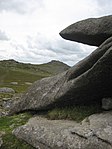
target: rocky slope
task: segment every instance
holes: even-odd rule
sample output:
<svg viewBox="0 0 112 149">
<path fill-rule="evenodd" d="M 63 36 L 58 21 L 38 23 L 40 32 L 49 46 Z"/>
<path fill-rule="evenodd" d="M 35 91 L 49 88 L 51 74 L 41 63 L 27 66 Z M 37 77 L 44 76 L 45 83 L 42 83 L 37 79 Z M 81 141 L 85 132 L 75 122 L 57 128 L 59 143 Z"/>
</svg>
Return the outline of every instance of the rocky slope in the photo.
<svg viewBox="0 0 112 149">
<path fill-rule="evenodd" d="M 13 114 L 27 110 L 33 110 L 40 111 L 50 109 L 55 107 L 74 106 L 78 105 L 80 106 L 85 105 L 87 106 L 96 104 L 100 104 L 100 106 L 103 101 L 103 108 L 107 102 L 111 104 L 112 96 L 112 34 L 111 29 L 112 16 L 108 16 L 101 18 L 84 20 L 73 25 L 69 27 L 60 33 L 61 36 L 67 39 L 89 44 L 99 46 L 94 52 L 71 68 L 64 72 L 59 74 L 52 77 L 45 78 L 34 83 L 26 93 L 22 95 L 21 99 L 13 103 L 10 109 L 9 114 Z M 78 123 L 71 121 L 51 121 L 41 117 L 37 116 L 29 120 L 29 121 L 26 125 L 16 128 L 13 132 L 17 137 L 23 139 L 36 148 L 45 149 L 105 149 L 112 149 L 112 111 L 102 112 L 104 113 L 92 115 L 81 122 L 83 123 Z M 95 30 L 92 30 L 94 26 Z M 66 30 L 67 32 L 67 38 L 66 35 Z M 80 34 L 78 33 L 80 29 Z"/>
</svg>

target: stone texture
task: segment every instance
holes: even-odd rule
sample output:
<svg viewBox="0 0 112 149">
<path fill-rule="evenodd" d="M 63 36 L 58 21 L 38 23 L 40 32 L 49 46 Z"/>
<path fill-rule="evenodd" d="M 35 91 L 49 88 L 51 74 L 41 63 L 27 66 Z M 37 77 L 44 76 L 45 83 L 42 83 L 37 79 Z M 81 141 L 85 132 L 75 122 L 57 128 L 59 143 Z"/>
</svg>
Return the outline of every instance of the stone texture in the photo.
<svg viewBox="0 0 112 149">
<path fill-rule="evenodd" d="M 99 18 L 91 18 L 84 20 L 80 21 L 69 26 L 60 32 L 60 35 L 65 39 L 73 41 L 80 42 L 86 44 L 95 46 L 99 46 L 107 39 L 111 36 L 112 36 L 112 15 L 108 16 L 106 16 Z"/>
<path fill-rule="evenodd" d="M 112 22 L 112 16 L 102 17 L 104 18 L 92 19 L 88 19 L 84 21 L 79 22 L 67 28 L 66 33 L 64 32 L 65 30 L 60 33 L 63 38 L 66 34 L 66 39 L 73 40 L 93 45 L 99 46 L 94 52 L 84 59 L 68 70 L 58 75 L 51 77 L 45 78 L 34 83 L 24 95 L 18 100 L 14 100 L 9 110 L 9 114 L 13 114 L 19 112 L 27 110 L 45 110 L 53 108 L 55 106 L 83 105 L 85 104 L 87 105 L 96 103 L 101 104 L 103 98 L 112 97 L 112 37 L 110 37 L 112 34 L 112 28 L 111 30 Z M 27 124 L 19 127 L 14 130 L 13 133 L 16 137 L 22 139 L 30 144 L 36 148 L 41 149 L 112 149 L 112 111 L 99 114 L 95 114 L 87 118 L 80 123 L 77 123 L 73 121 L 61 120 L 48 120 L 44 118 L 36 116 L 29 120 Z M 75 25 L 75 30 L 73 28 Z"/>
<path fill-rule="evenodd" d="M 2 146 L 3 142 L 2 138 L 3 132 L 0 132 L 0 148 Z"/>
<path fill-rule="evenodd" d="M 0 93 L 15 93 L 15 91 L 11 88 L 6 87 L 2 87 L 1 89 L 0 87 Z"/>
<path fill-rule="evenodd" d="M 107 112 L 109 113 L 96 114 L 91 116 L 87 118 L 81 123 L 80 124 L 73 121 L 61 120 L 54 120 L 54 121 L 39 117 L 35 117 L 29 120 L 29 121 L 26 125 L 16 128 L 13 132 L 16 136 L 16 137 L 20 138 L 24 140 L 36 148 L 43 149 L 91 149 L 112 149 L 112 112 Z"/>
<path fill-rule="evenodd" d="M 45 78 L 34 83 L 29 89 L 21 98 L 19 101 L 14 104 L 13 105 L 10 110 L 10 114 L 14 114 L 14 113 L 26 110 L 45 110 L 51 108 L 52 108 L 57 105 L 58 106 L 82 104 L 92 104 L 96 102 L 98 103 L 102 101 L 100 100 L 105 97 L 109 97 L 112 96 L 112 65 L 112 37 L 108 38 L 103 44 L 87 57 L 68 70 L 60 74 L 53 77 L 51 77 Z"/>
<path fill-rule="evenodd" d="M 112 98 L 103 98 L 102 101 L 102 108 L 106 110 L 112 110 Z"/>
<path fill-rule="evenodd" d="M 7 116 L 9 113 L 10 108 L 15 105 L 12 104 L 16 104 L 18 101 L 18 99 L 19 101 L 22 95 L 22 93 L 18 93 L 20 94 L 14 94 L 13 97 L 9 98 L 0 98 L 0 117 Z"/>
<path fill-rule="evenodd" d="M 0 138 L 0 147 L 1 147 L 3 143 L 2 138 Z"/>
</svg>

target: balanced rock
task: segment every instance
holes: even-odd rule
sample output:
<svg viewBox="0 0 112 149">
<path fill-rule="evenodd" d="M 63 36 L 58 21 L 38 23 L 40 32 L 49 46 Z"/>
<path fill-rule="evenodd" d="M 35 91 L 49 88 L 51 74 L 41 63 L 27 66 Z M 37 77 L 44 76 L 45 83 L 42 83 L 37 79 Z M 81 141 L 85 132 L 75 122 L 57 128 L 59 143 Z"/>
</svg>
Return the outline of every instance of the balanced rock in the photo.
<svg viewBox="0 0 112 149">
<path fill-rule="evenodd" d="M 87 57 L 68 70 L 60 74 L 53 77 L 51 77 L 45 78 L 34 83 L 29 89 L 21 98 L 19 101 L 14 104 L 13 105 L 10 110 L 10 114 L 13 114 L 21 111 L 28 110 L 44 110 L 53 108 L 54 106 L 58 106 L 81 105 L 88 104 L 101 103 L 101 99 L 105 97 L 111 97 L 112 95 L 112 37 L 108 39 L 98 48 Z"/>
<path fill-rule="evenodd" d="M 106 16 L 99 18 L 91 18 L 84 20 L 80 21 L 69 26 L 60 32 L 60 35 L 65 39 L 67 39 L 73 41 L 80 42 L 86 44 L 95 46 L 99 46 L 108 38 L 112 36 L 112 15 L 108 16 Z"/>
<path fill-rule="evenodd" d="M 73 121 L 61 120 L 54 120 L 54 121 L 39 117 L 35 117 L 29 120 L 29 122 L 25 125 L 19 127 L 14 130 L 13 133 L 16 137 L 24 140 L 28 143 L 32 145 L 33 147 L 41 149 L 112 149 L 112 112 L 109 113 L 95 114 L 89 117 L 82 122 L 82 124 L 77 123 Z"/>
</svg>

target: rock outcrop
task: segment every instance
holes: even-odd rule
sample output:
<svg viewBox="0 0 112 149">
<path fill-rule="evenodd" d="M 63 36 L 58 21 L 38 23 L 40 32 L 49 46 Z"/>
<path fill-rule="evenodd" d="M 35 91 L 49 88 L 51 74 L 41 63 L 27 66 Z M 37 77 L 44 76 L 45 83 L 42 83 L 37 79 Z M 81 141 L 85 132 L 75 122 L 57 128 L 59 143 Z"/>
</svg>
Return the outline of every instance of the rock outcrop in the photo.
<svg viewBox="0 0 112 149">
<path fill-rule="evenodd" d="M 21 100 L 18 101 L 18 103 L 14 104 L 10 110 L 10 114 L 26 110 L 45 110 L 51 108 L 53 108 L 53 106 L 67 105 L 86 104 L 92 104 L 96 102 L 98 103 L 101 102 L 101 99 L 107 97 L 111 97 L 112 95 L 112 42 L 112 37 L 108 39 L 98 48 L 91 54 L 87 57 L 78 63 L 67 71 L 56 76 L 43 79 L 34 83 L 26 93 L 22 96 Z"/>
<path fill-rule="evenodd" d="M 91 18 L 84 20 L 80 21 L 69 26 L 60 32 L 60 35 L 64 38 L 68 40 L 70 40 L 83 43 L 86 44 L 95 46 L 99 46 L 108 38 L 112 36 L 112 15 L 108 16 L 106 16 L 99 18 Z"/>
<path fill-rule="evenodd" d="M 24 95 L 18 100 L 14 101 L 10 109 L 9 114 L 13 114 L 19 112 L 27 110 L 45 110 L 50 109 L 56 106 L 87 105 L 96 103 L 101 104 L 103 101 L 103 106 L 106 106 L 107 103 L 101 99 L 108 99 L 108 97 L 112 97 L 112 27 L 111 19 L 112 21 L 112 16 L 109 16 L 96 19 L 89 19 L 85 21 L 79 22 L 75 24 L 61 32 L 62 37 L 70 40 L 74 40 L 79 42 L 100 46 L 87 57 L 68 70 L 58 75 L 51 77 L 45 78 L 34 83 Z M 56 120 L 52 121 L 38 116 L 31 119 L 29 121 L 26 125 L 21 126 L 17 128 L 12 133 L 17 137 L 24 140 L 36 148 L 45 149 L 108 149 L 112 149 L 112 111 L 109 112 L 105 112 L 100 114 L 96 114 L 92 115 L 84 120 L 80 123 L 64 120 Z M 67 34 L 64 32 L 67 31 Z"/>
<path fill-rule="evenodd" d="M 39 117 L 35 117 L 29 120 L 29 121 L 26 125 L 18 127 L 18 128 L 13 131 L 13 135 L 14 134 L 19 138 L 24 140 L 36 148 L 43 149 L 91 149 L 112 149 L 112 112 L 110 113 L 105 113 L 93 115 L 89 117 L 82 122 L 82 124 L 77 123 L 73 121 L 61 120 L 54 120 L 54 121 Z"/>
</svg>

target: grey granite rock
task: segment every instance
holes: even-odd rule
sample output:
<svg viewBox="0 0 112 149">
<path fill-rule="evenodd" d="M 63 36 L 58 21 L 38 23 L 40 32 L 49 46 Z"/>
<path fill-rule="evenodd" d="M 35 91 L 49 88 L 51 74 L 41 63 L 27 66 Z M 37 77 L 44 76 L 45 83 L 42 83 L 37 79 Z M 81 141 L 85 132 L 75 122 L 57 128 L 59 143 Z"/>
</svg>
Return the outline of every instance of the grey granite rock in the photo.
<svg viewBox="0 0 112 149">
<path fill-rule="evenodd" d="M 102 108 L 106 110 L 112 110 L 112 98 L 103 98 L 102 101 Z"/>
<path fill-rule="evenodd" d="M 60 35 L 65 39 L 73 41 L 80 42 L 86 44 L 95 46 L 99 46 L 107 39 L 111 36 L 112 36 L 112 15 L 108 16 L 106 16 L 98 18 L 91 18 L 80 21 L 73 24 L 69 26 L 60 32 Z"/>
<path fill-rule="evenodd" d="M 9 115 L 9 111 L 11 108 L 12 107 L 21 99 L 22 93 L 17 93 L 19 94 L 15 94 L 10 98 L 1 98 L 0 101 L 0 117 L 8 116 Z"/>
<path fill-rule="evenodd" d="M 112 112 L 108 113 L 96 114 L 87 118 L 81 123 L 77 123 L 73 121 L 61 120 L 47 120 L 46 118 L 36 117 L 33 118 L 29 120 L 29 122 L 25 125 L 19 127 L 14 130 L 13 133 L 16 137 L 24 140 L 36 148 L 41 149 L 89 149 L 112 149 Z"/>
<path fill-rule="evenodd" d="M 6 87 L 2 87 L 1 89 L 0 87 L 0 93 L 15 93 L 14 89 Z"/>
<path fill-rule="evenodd" d="M 95 102 L 100 103 L 102 98 L 109 96 L 112 96 L 112 65 L 112 37 L 108 39 L 98 48 L 91 54 L 87 57 L 68 70 L 60 74 L 53 77 L 51 77 L 45 78 L 34 83 L 29 89 L 21 98 L 19 101 L 14 104 L 13 105 L 10 110 L 10 114 L 14 114 L 14 113 L 26 110 L 44 110 L 52 108 L 55 106 L 61 106 L 81 104 L 94 104 Z"/>
<path fill-rule="evenodd" d="M 0 132 L 0 148 L 2 146 L 3 142 L 2 137 L 2 133 L 4 132 Z"/>
</svg>

